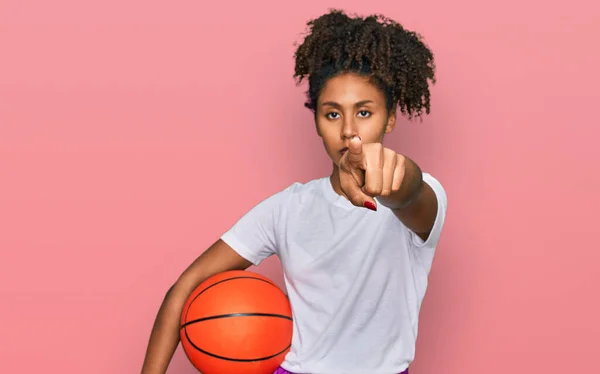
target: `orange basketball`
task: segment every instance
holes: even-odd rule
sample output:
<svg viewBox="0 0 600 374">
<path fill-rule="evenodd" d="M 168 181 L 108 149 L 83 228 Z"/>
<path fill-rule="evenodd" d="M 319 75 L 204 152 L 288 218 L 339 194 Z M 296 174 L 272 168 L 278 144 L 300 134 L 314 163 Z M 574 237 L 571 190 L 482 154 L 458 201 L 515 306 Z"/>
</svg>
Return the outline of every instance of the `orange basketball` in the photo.
<svg viewBox="0 0 600 374">
<path fill-rule="evenodd" d="M 276 284 L 266 277 L 249 271 L 227 271 L 208 278 L 193 291 L 185 303 L 181 318 L 180 338 L 185 352 L 192 364 L 203 374 L 272 374 L 282 362 L 290 348 L 293 328 L 291 307 L 286 296 Z"/>
</svg>

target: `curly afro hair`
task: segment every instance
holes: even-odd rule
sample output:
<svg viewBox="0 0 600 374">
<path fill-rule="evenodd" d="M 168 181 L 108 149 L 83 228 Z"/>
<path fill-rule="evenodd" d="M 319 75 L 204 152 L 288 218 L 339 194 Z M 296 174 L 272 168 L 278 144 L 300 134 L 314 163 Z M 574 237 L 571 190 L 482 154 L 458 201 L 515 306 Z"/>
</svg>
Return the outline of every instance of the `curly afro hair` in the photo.
<svg viewBox="0 0 600 374">
<path fill-rule="evenodd" d="M 433 54 L 423 42 L 419 34 L 406 30 L 400 24 L 381 15 L 373 15 L 365 17 L 350 17 L 340 10 L 333 9 L 318 18 L 311 20 L 307 23 L 307 35 L 295 52 L 295 78 L 298 84 L 308 77 L 309 86 L 305 106 L 316 113 L 318 96 L 328 79 L 342 73 L 354 73 L 369 77 L 371 82 L 384 92 L 387 102 L 387 107 L 390 111 L 399 107 L 401 112 L 411 118 L 415 116 L 420 117 L 424 110 L 428 115 L 430 111 L 430 102 L 429 81 L 435 84 L 435 67 Z"/>
</svg>

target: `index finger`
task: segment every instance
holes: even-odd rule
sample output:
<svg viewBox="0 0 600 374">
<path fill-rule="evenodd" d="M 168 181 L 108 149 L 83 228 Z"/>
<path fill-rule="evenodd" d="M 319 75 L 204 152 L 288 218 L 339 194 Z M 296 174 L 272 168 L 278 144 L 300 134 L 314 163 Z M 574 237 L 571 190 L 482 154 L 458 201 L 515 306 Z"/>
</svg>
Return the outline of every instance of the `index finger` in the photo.
<svg viewBox="0 0 600 374">
<path fill-rule="evenodd" d="M 356 136 L 351 139 L 349 144 L 347 154 L 348 152 L 347 159 L 351 164 L 361 163 L 363 160 L 362 142 L 360 137 Z"/>
</svg>

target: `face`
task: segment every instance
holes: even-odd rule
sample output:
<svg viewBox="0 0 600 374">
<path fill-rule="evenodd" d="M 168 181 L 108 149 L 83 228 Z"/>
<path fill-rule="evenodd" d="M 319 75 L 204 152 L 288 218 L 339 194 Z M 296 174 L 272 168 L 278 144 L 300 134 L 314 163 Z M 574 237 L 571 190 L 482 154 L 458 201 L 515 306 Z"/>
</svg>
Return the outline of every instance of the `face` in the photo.
<svg viewBox="0 0 600 374">
<path fill-rule="evenodd" d="M 369 82 L 368 78 L 352 74 L 342 74 L 328 80 L 318 99 L 316 111 L 316 123 L 318 135 L 322 138 L 325 148 L 332 161 L 337 165 L 346 150 L 350 140 L 355 136 L 359 136 L 364 144 L 377 142 L 381 143 L 385 134 L 391 132 L 395 125 L 395 112 L 388 113 L 386 106 L 386 98 L 379 88 Z"/>
</svg>

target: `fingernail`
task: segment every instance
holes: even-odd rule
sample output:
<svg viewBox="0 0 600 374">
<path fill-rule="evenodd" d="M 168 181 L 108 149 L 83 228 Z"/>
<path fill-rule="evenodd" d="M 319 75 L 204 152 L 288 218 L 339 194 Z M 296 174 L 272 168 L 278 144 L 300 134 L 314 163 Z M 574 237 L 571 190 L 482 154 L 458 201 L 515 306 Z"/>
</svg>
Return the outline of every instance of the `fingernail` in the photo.
<svg viewBox="0 0 600 374">
<path fill-rule="evenodd" d="M 376 206 L 372 202 L 368 201 L 364 203 L 364 207 L 365 207 L 371 210 L 375 211 L 377 210 Z"/>
</svg>

